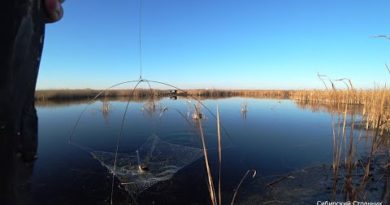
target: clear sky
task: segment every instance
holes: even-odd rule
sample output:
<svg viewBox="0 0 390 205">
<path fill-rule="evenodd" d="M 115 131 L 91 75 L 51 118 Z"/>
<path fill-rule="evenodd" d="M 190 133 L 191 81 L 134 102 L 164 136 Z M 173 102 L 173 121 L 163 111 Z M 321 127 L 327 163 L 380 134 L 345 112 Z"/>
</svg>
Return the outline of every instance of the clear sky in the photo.
<svg viewBox="0 0 390 205">
<path fill-rule="evenodd" d="M 143 64 L 143 78 L 157 80 L 173 84 L 182 88 L 285 89 L 322 88 L 322 84 L 317 77 L 317 73 L 325 74 L 334 78 L 346 77 L 351 79 L 356 87 L 369 88 L 389 82 L 390 76 L 383 64 L 390 63 L 390 40 L 370 37 L 379 34 L 390 34 L 390 0 L 143 0 L 142 32 Z M 68 0 L 64 3 L 65 17 L 58 23 L 47 25 L 45 44 L 38 82 L 37 89 L 60 88 L 91 88 L 100 89 L 115 83 L 139 78 L 139 49 L 138 45 L 139 17 L 139 0 Z"/>
</svg>

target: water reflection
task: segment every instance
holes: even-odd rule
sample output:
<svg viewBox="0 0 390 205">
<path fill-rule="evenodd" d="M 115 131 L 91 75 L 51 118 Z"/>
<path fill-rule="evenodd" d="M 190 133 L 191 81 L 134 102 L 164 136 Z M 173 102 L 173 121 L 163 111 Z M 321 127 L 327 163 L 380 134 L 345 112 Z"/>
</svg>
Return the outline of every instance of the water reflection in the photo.
<svg viewBox="0 0 390 205">
<path fill-rule="evenodd" d="M 293 193 L 312 201 L 315 192 L 323 198 L 331 196 L 333 184 L 337 187 L 337 192 L 341 192 L 352 179 L 353 183 L 358 183 L 356 176 L 365 175 L 359 168 L 356 175 L 348 178 L 348 171 L 345 167 L 366 167 L 368 160 L 359 160 L 358 156 L 368 156 L 371 150 L 372 140 L 368 135 L 360 134 L 359 117 L 362 111 L 358 106 L 348 106 L 347 117 L 344 117 L 345 107 L 302 103 L 297 103 L 287 100 L 263 100 L 247 98 L 231 98 L 227 99 L 203 99 L 202 103 L 213 111 L 218 103 L 221 110 L 221 120 L 232 138 L 223 135 L 222 142 L 234 144 L 223 149 L 223 182 L 222 189 L 224 201 L 229 201 L 233 194 L 231 190 L 237 184 L 248 169 L 256 169 L 260 174 L 254 181 L 243 183 L 243 192 L 238 194 L 238 203 L 260 204 L 267 200 L 265 193 L 271 190 L 266 185 L 271 183 L 273 192 L 270 196 L 277 196 L 279 200 L 300 202 L 298 198 L 290 198 Z M 212 154 L 216 149 L 216 122 L 205 109 L 195 103 L 179 97 L 176 101 L 167 98 L 139 99 L 131 100 L 124 131 L 124 136 L 121 140 L 119 149 L 121 153 L 132 153 L 142 145 L 151 133 L 156 134 L 163 140 L 173 144 L 198 147 L 199 141 L 193 128 L 199 120 L 191 120 L 195 114 L 195 118 L 201 116 L 206 135 L 206 139 Z M 80 101 L 75 104 L 52 104 L 39 107 L 42 128 L 40 157 L 44 157 L 34 173 L 49 172 L 53 169 L 45 164 L 53 155 L 60 156 L 56 160 L 86 165 L 79 170 L 89 169 L 93 176 L 101 173 L 102 196 L 109 197 L 108 191 L 111 178 L 103 168 L 89 154 L 69 154 L 65 157 L 56 153 L 62 152 L 69 132 L 77 116 L 85 105 Z M 150 187 L 148 191 L 136 197 L 140 204 L 179 204 L 208 204 L 207 186 L 205 186 L 205 177 L 204 162 L 199 160 L 184 168 L 167 183 L 163 183 Z M 86 114 L 83 118 L 75 139 L 79 143 L 95 150 L 113 152 L 127 99 L 114 99 L 110 99 L 105 102 L 92 103 L 90 109 L 101 109 L 103 115 Z M 375 176 L 379 176 L 375 182 L 383 186 L 387 177 L 379 167 L 386 165 L 379 163 L 372 167 Z M 55 174 L 56 182 L 68 184 L 67 177 Z M 37 178 L 36 183 L 53 183 L 52 179 Z M 368 189 L 378 189 L 382 194 L 387 191 L 377 186 L 367 186 Z M 96 199 L 88 198 L 87 203 L 96 202 L 102 203 L 103 199 Z M 81 186 L 87 182 L 81 178 L 74 186 Z M 296 192 L 302 183 L 308 191 Z M 341 167 L 338 177 L 333 174 L 336 167 Z M 349 152 L 359 155 L 348 161 Z M 62 190 L 65 198 L 70 196 L 69 190 Z M 389 163 L 386 154 L 379 161 Z M 211 161 L 216 162 L 217 155 L 211 154 Z M 339 166 L 333 165 L 335 159 L 339 159 Z M 381 138 L 380 143 L 383 147 L 386 141 Z M 65 171 L 69 165 L 61 165 Z M 250 104 L 250 115 L 248 116 L 248 106 Z M 333 136 L 333 130 L 340 135 Z M 51 136 L 56 136 L 56 141 L 52 140 Z M 384 146 L 379 152 L 385 152 Z M 116 197 L 118 203 L 124 203 Z M 53 198 L 52 203 L 59 202 Z M 315 186 L 314 182 L 322 183 Z M 57 127 L 54 132 L 51 127 Z M 343 126 L 339 127 L 345 123 L 344 133 Z M 329 187 L 330 193 L 326 191 Z M 376 195 L 371 197 L 377 199 Z"/>
<path fill-rule="evenodd" d="M 244 119 L 244 121 L 247 117 L 248 108 L 248 104 L 246 101 L 241 104 L 241 108 L 240 110 L 242 119 Z"/>
<path fill-rule="evenodd" d="M 161 107 L 159 110 L 159 107 L 158 102 L 153 99 L 147 99 L 149 100 L 145 100 L 147 101 L 143 103 L 142 111 L 146 114 L 150 116 L 151 117 L 155 114 L 156 114 L 158 110 L 161 111 Z"/>
<path fill-rule="evenodd" d="M 110 111 L 110 104 L 108 100 L 106 99 L 104 99 L 102 103 L 102 113 L 104 120 L 105 118 L 106 123 L 108 123 Z"/>
<path fill-rule="evenodd" d="M 345 104 L 325 104 L 309 102 L 295 101 L 296 104 L 299 108 L 307 110 L 311 110 L 313 112 L 322 112 L 338 114 L 343 114 L 345 111 Z M 355 115 L 353 114 L 362 115 L 363 113 L 363 106 L 361 105 L 349 105 L 347 108 L 347 114 L 350 115 Z"/>
</svg>

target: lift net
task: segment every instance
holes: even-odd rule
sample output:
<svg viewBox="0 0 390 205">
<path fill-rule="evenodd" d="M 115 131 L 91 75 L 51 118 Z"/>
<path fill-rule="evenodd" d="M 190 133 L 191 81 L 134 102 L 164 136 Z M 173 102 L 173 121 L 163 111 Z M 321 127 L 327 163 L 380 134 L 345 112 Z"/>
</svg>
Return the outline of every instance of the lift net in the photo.
<svg viewBox="0 0 390 205">
<path fill-rule="evenodd" d="M 169 143 L 161 139 L 156 135 L 151 135 L 147 140 L 137 151 L 133 152 L 133 154 L 119 153 L 117 155 L 116 165 L 114 174 L 126 191 L 133 194 L 139 194 L 151 187 L 159 182 L 170 180 L 179 170 L 192 163 L 203 156 L 200 148 L 191 147 L 187 146 Z M 114 172 L 115 153 L 111 152 L 94 151 L 90 154 L 112 173 Z"/>
</svg>

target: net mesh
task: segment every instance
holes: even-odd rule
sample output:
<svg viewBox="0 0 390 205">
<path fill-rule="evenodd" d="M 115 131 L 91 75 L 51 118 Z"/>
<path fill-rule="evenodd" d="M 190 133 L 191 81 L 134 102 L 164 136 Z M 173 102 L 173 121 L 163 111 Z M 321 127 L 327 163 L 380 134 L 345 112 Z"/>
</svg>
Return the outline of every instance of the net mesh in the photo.
<svg viewBox="0 0 390 205">
<path fill-rule="evenodd" d="M 199 159 L 202 155 L 201 149 L 177 144 L 173 144 L 165 141 L 156 135 L 151 135 L 144 144 L 131 154 L 123 153 L 118 153 L 117 158 L 115 171 L 114 175 L 128 192 L 134 194 L 139 194 L 156 184 L 160 182 L 169 180 L 181 169 Z M 93 151 L 90 154 L 112 173 L 114 172 L 114 162 L 115 152 Z"/>
</svg>

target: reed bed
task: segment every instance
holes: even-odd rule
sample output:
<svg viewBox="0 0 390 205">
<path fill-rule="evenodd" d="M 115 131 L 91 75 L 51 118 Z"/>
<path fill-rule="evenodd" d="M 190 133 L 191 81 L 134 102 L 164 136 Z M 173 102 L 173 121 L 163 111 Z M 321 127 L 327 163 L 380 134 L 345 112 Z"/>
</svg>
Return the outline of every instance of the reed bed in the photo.
<svg viewBox="0 0 390 205">
<path fill-rule="evenodd" d="M 102 91 L 98 90 L 86 89 L 81 89 L 71 90 L 65 89 L 63 90 L 40 90 L 36 91 L 35 96 L 35 100 L 39 102 L 40 101 L 50 101 L 73 100 L 81 100 L 85 99 L 86 100 L 92 99 L 96 96 Z M 150 97 L 151 95 L 162 96 L 168 96 L 170 91 L 164 90 L 155 90 L 152 92 L 148 89 L 139 89 L 133 90 L 123 89 L 117 90 L 110 90 L 106 91 L 103 95 L 100 95 L 100 98 L 122 98 L 131 96 L 137 98 Z"/>
<path fill-rule="evenodd" d="M 390 120 L 390 90 L 385 87 L 367 90 L 360 90 L 354 89 L 351 82 L 347 83 L 346 89 L 336 89 L 332 81 L 332 89 L 320 90 L 226 90 L 204 89 L 195 89 L 182 91 L 178 91 L 153 89 L 153 93 L 148 89 L 137 89 L 132 92 L 128 90 L 109 90 L 99 97 L 102 98 L 118 99 L 126 97 L 133 97 L 134 100 L 153 97 L 182 96 L 192 96 L 210 98 L 239 97 L 269 98 L 278 99 L 290 99 L 295 101 L 299 106 L 312 105 L 320 105 L 330 110 L 336 110 L 340 113 L 344 112 L 344 104 L 353 105 L 352 107 L 360 106 L 361 110 L 360 114 L 364 117 L 366 123 L 365 126 L 367 129 L 376 127 L 379 117 L 381 128 L 381 133 L 390 132 L 390 123 L 387 122 Z M 53 101 L 57 102 L 62 101 L 91 99 L 101 91 L 88 89 L 82 89 L 80 90 L 40 90 L 36 92 L 35 98 L 38 103 Z"/>
<path fill-rule="evenodd" d="M 153 89 L 151 93 L 151 89 L 136 89 L 133 93 L 128 90 L 124 89 L 116 90 L 109 90 L 104 93 L 101 97 L 129 97 L 131 94 L 135 97 L 150 97 L 151 95 L 164 97 L 165 96 L 177 95 L 178 96 L 191 96 L 212 98 L 235 97 L 241 96 L 242 97 L 272 98 L 283 99 L 288 99 L 292 96 L 295 91 L 282 90 L 227 90 L 205 89 L 192 89 L 180 91 L 173 90 Z M 96 96 L 101 90 L 85 89 L 79 89 L 73 90 L 69 89 L 64 89 L 62 90 L 40 90 L 36 91 L 35 95 L 35 99 L 38 101 L 50 100 L 85 99 L 90 99 Z"/>
<path fill-rule="evenodd" d="M 150 95 L 159 96 L 167 96 L 171 95 L 184 96 L 211 97 L 249 97 L 260 98 L 283 99 L 290 99 L 302 102 L 306 102 L 326 104 L 361 104 L 376 103 L 372 101 L 384 96 L 385 105 L 389 105 L 390 101 L 389 89 L 385 88 L 377 88 L 379 89 L 361 90 L 352 89 L 348 90 L 270 90 L 225 90 L 203 89 L 194 89 L 176 92 L 175 94 L 172 94 L 171 90 L 167 90 L 153 89 L 153 93 L 148 89 L 136 89 L 134 93 L 129 91 L 128 89 L 114 90 L 109 90 L 102 95 L 102 97 L 127 97 L 131 95 L 141 97 L 143 96 L 150 97 Z M 43 100 L 58 99 L 87 99 L 95 97 L 101 90 L 85 89 L 70 90 L 72 89 L 65 89 L 63 90 L 37 90 L 34 98 L 39 101 Z"/>
<path fill-rule="evenodd" d="M 316 111 L 323 109 L 331 113 L 332 119 L 333 147 L 333 199 L 335 200 L 341 193 L 344 197 L 344 200 L 352 201 L 365 199 L 366 188 L 372 177 L 371 172 L 374 160 L 378 151 L 387 148 L 382 146 L 388 141 L 390 128 L 389 124 L 390 114 L 388 107 L 390 102 L 390 90 L 385 87 L 368 90 L 355 90 L 350 79 L 329 80 L 331 87 L 327 84 L 323 77 L 319 75 L 320 80 L 324 83 L 326 90 L 314 91 L 297 92 L 293 99 L 297 102 L 298 106 L 305 107 L 314 105 Z M 365 129 L 366 138 L 370 141 L 371 147 L 366 160 L 361 160 L 357 153 L 355 139 L 357 131 L 360 138 Z M 341 90 L 336 88 L 335 82 L 343 82 L 346 88 Z M 363 174 L 358 175 L 359 172 Z"/>
<path fill-rule="evenodd" d="M 352 89 L 348 90 L 333 90 L 311 91 L 297 92 L 293 98 L 300 107 L 311 107 L 315 110 L 319 110 L 323 109 L 330 112 L 344 113 L 345 105 L 349 105 L 347 111 L 349 113 L 358 111 L 364 121 L 364 127 L 367 129 L 376 129 L 379 125 L 380 135 L 390 131 L 390 90 L 386 88 L 378 88 L 371 90 L 356 90 Z"/>
</svg>

